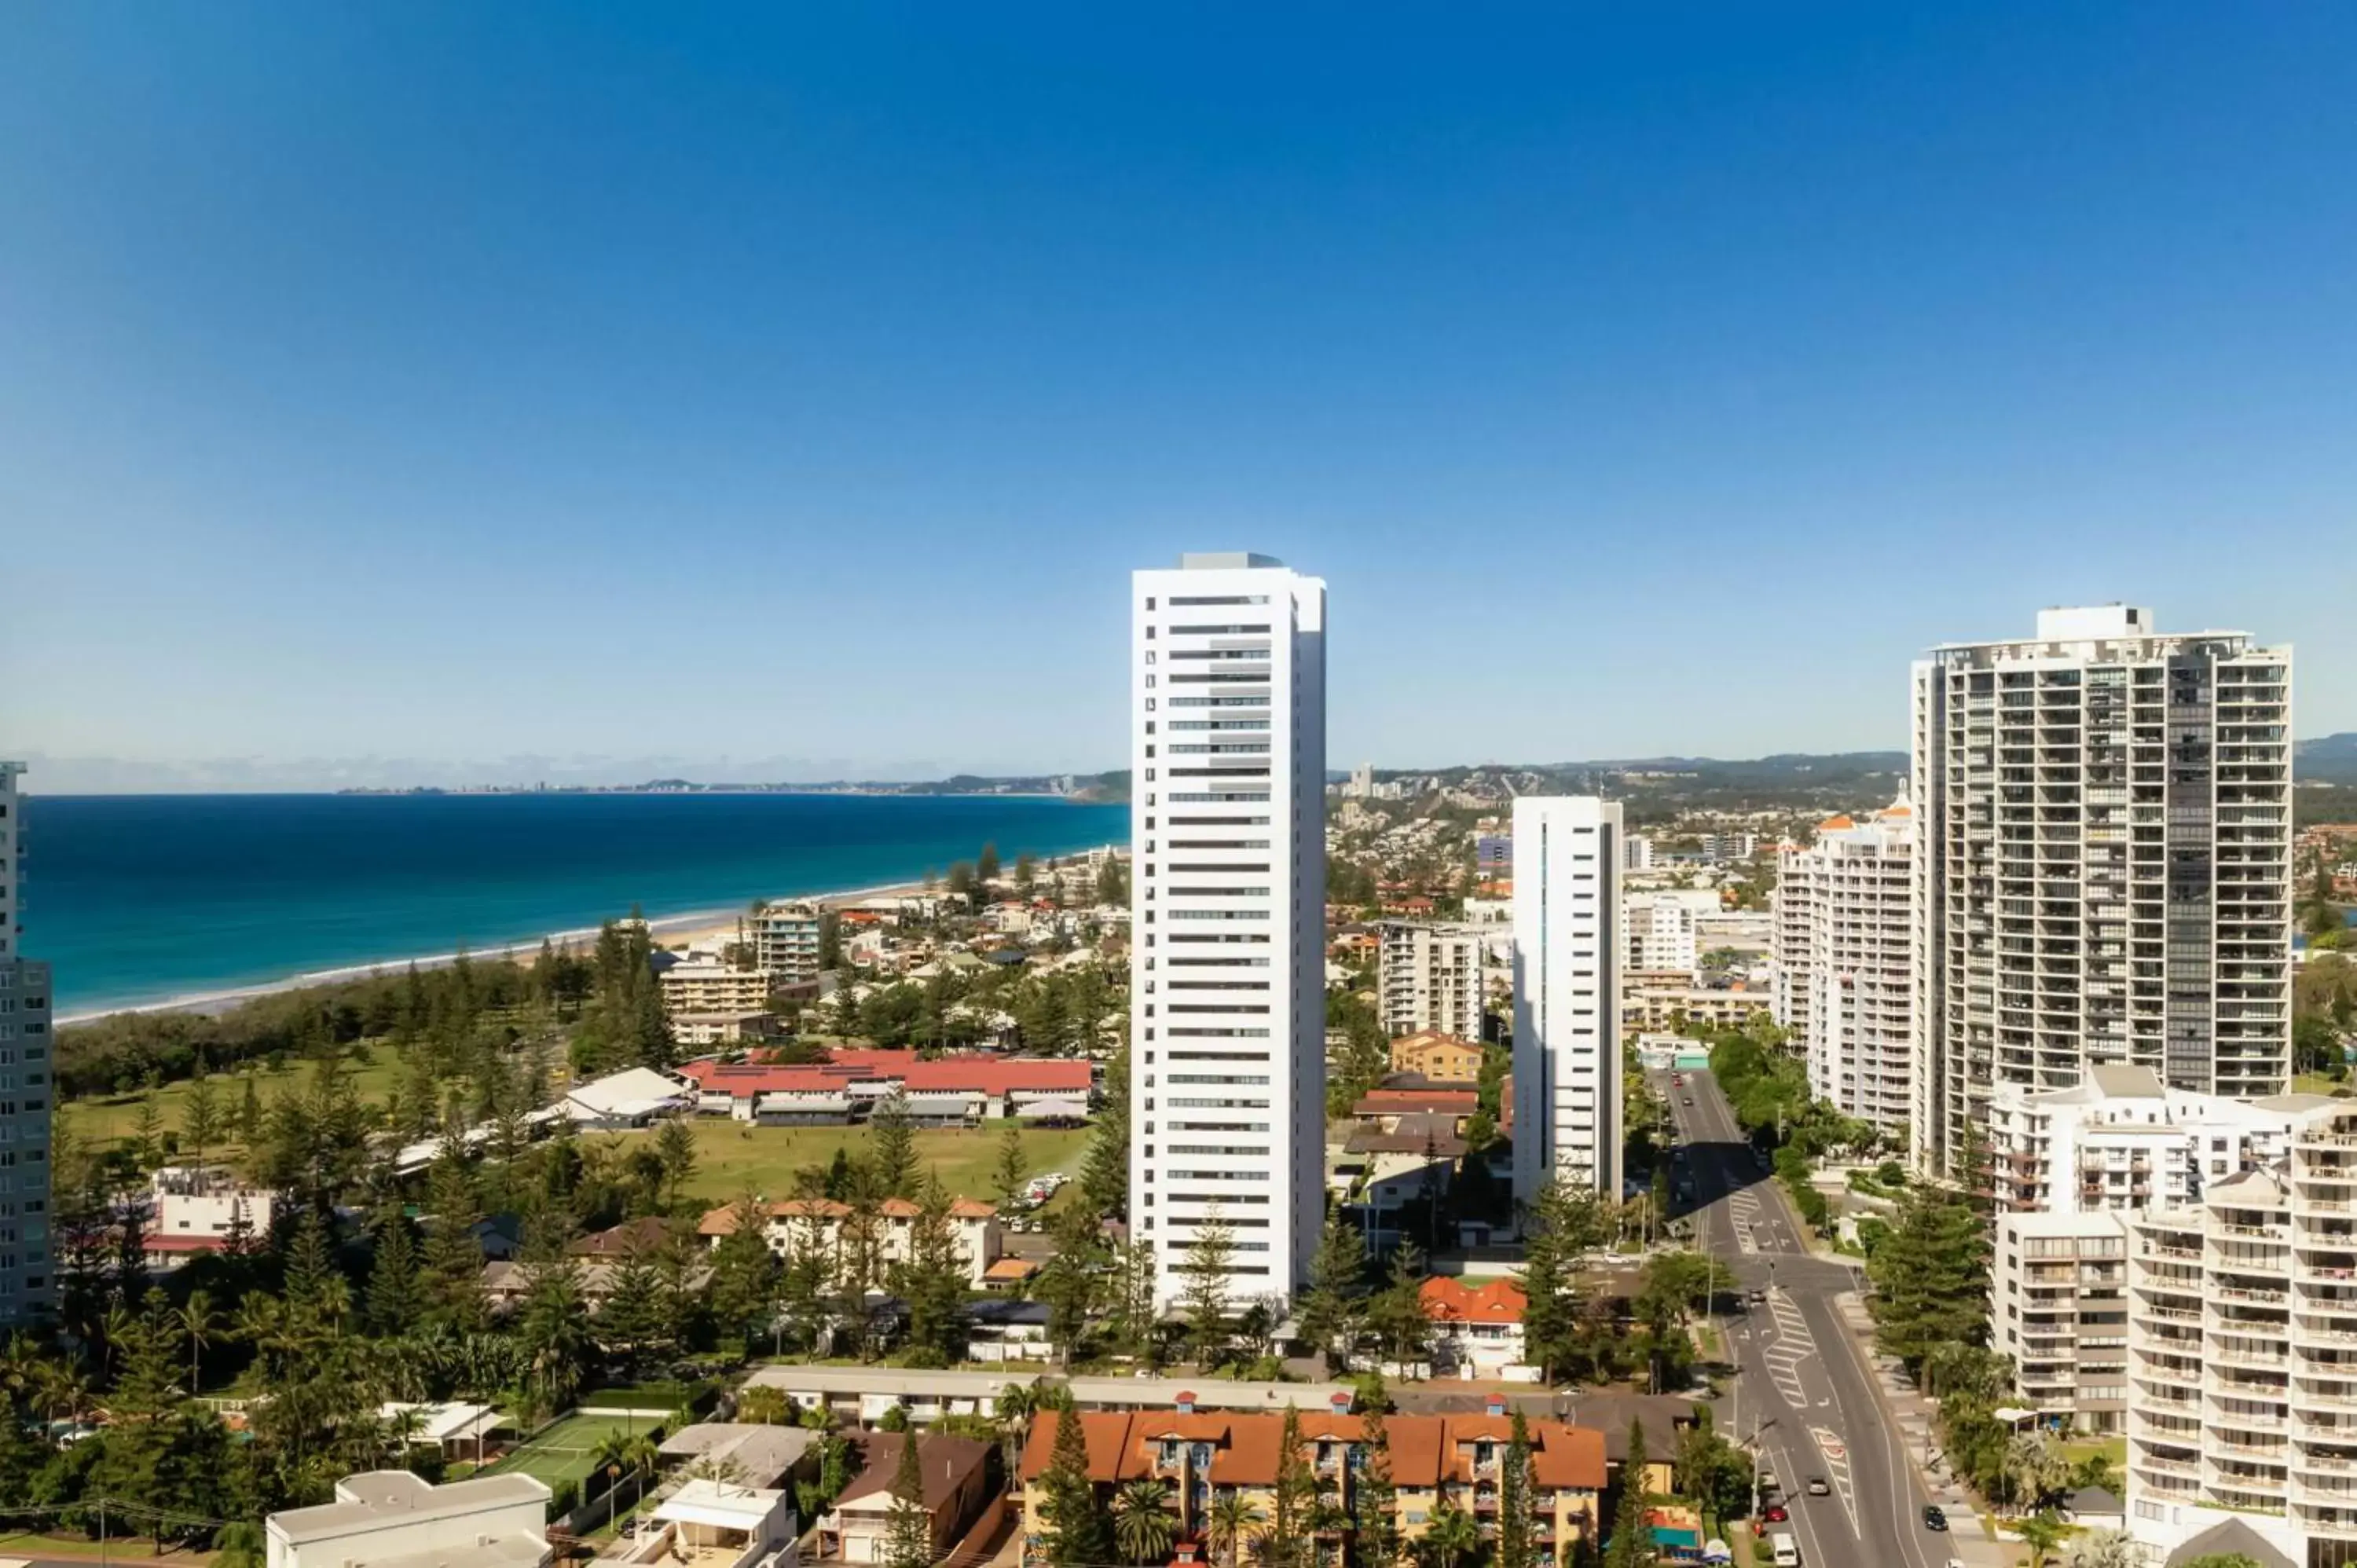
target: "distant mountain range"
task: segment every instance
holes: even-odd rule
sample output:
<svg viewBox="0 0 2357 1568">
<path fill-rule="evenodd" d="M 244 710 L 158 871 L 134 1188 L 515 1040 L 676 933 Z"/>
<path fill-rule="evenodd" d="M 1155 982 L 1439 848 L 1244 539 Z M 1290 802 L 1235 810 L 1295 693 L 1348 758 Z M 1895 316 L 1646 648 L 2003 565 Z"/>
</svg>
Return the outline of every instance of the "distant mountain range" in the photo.
<svg viewBox="0 0 2357 1568">
<path fill-rule="evenodd" d="M 2295 743 L 2294 776 L 2297 780 L 2357 786 L 2357 733 L 2341 733 Z"/>
</svg>

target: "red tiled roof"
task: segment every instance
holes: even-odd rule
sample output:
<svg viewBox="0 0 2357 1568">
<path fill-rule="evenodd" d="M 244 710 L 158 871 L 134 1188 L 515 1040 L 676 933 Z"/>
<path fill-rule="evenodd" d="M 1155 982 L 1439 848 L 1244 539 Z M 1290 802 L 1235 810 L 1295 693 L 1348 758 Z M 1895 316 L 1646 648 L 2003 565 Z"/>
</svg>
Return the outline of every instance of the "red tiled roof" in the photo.
<svg viewBox="0 0 2357 1568">
<path fill-rule="evenodd" d="M 1527 1305 L 1526 1294 L 1511 1280 L 1497 1279 L 1477 1288 L 1451 1277 L 1437 1276 L 1425 1280 L 1420 1294 L 1426 1316 L 1436 1321 L 1499 1324 L 1522 1323 Z"/>
<path fill-rule="evenodd" d="M 977 1092 L 995 1097 L 1022 1091 L 1086 1095 L 1092 1088 L 1092 1068 L 1086 1060 L 949 1057 L 921 1062 L 907 1050 L 837 1050 L 828 1063 L 799 1066 L 703 1061 L 688 1063 L 678 1070 L 706 1090 L 741 1098 L 773 1092 L 841 1093 L 856 1083 L 899 1081 L 910 1092 Z"/>
<path fill-rule="evenodd" d="M 1213 1446 L 1209 1478 L 1215 1484 L 1265 1487 L 1275 1484 L 1284 1416 L 1276 1412 L 1089 1412 L 1080 1415 L 1088 1442 L 1090 1477 L 1100 1483 L 1117 1483 L 1149 1472 L 1154 1444 L 1165 1437 Z M 1394 1477 L 1401 1487 L 1426 1487 L 1473 1480 L 1474 1444 L 1484 1441 L 1502 1444 L 1511 1439 L 1511 1422 L 1505 1417 L 1393 1415 L 1385 1421 Z M 1604 1433 L 1550 1421 L 1528 1422 L 1534 1480 L 1544 1488 L 1601 1491 L 1607 1479 Z M 1037 1481 L 1050 1466 L 1059 1413 L 1035 1413 L 1019 1472 L 1022 1481 Z M 1363 1441 L 1362 1417 L 1306 1411 L 1298 1413 L 1303 1441 Z"/>
</svg>

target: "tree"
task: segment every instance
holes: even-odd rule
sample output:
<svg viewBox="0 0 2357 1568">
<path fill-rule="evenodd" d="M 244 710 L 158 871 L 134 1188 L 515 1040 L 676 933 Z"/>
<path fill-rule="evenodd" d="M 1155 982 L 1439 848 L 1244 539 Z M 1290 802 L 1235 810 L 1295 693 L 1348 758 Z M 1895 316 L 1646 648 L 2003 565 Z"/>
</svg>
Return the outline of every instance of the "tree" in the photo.
<svg viewBox="0 0 2357 1568">
<path fill-rule="evenodd" d="M 1103 1105 L 1083 1161 L 1079 1186 L 1085 1204 L 1103 1216 L 1120 1218 L 1127 1215 L 1129 1144 L 1129 1052 L 1124 1044 L 1107 1065 Z"/>
<path fill-rule="evenodd" d="M 1244 1546 L 1259 1534 L 1266 1515 L 1244 1492 L 1232 1489 L 1216 1494 L 1207 1513 L 1206 1532 L 1208 1542 L 1227 1568 L 1235 1568 Z"/>
<path fill-rule="evenodd" d="M 1129 902 L 1129 885 L 1126 862 L 1120 857 L 1109 855 L 1097 869 L 1094 880 L 1094 902 L 1101 906 L 1119 906 Z"/>
<path fill-rule="evenodd" d="M 2006 1474 L 2014 1486 L 2016 1497 L 2037 1509 L 2060 1492 L 2070 1477 L 2070 1463 L 2051 1436 L 2043 1432 L 2021 1432 L 2007 1444 L 2005 1460 Z"/>
<path fill-rule="evenodd" d="M 214 1342 L 214 1337 L 222 1329 L 224 1319 L 215 1308 L 210 1294 L 200 1286 L 192 1290 L 176 1316 L 178 1331 L 189 1343 L 190 1358 L 188 1390 L 192 1396 L 201 1388 L 201 1352 Z"/>
<path fill-rule="evenodd" d="M 877 1105 L 869 1119 L 870 1161 L 883 1197 L 907 1198 L 915 1196 L 917 1162 L 913 1125 L 904 1088 L 899 1085 Z"/>
<path fill-rule="evenodd" d="M 924 1360 L 945 1367 L 963 1356 L 966 1283 L 968 1273 L 951 1217 L 951 1199 L 938 1179 L 929 1175 L 921 1192 L 918 1213 L 911 1219 L 906 1259 L 896 1271 L 895 1287 L 909 1309 L 910 1349 Z"/>
<path fill-rule="evenodd" d="M 2029 1550 L 2028 1568 L 2044 1568 L 2056 1546 L 2070 1534 L 2070 1527 L 2053 1510 L 2042 1510 L 2015 1521 L 2014 1530 Z"/>
<path fill-rule="evenodd" d="M 608 1294 L 596 1312 L 595 1326 L 597 1342 L 630 1364 L 636 1365 L 646 1348 L 664 1340 L 668 1312 L 663 1297 L 662 1282 L 649 1249 L 633 1244 L 614 1269 Z"/>
<path fill-rule="evenodd" d="M 1529 1432 L 1524 1413 L 1518 1408 L 1511 1415 L 1510 1440 L 1501 1466 L 1498 1496 L 1499 1520 L 1494 1568 L 1534 1568 L 1534 1542 L 1531 1515 L 1534 1487 Z"/>
<path fill-rule="evenodd" d="M 2123 1532 L 2109 1530 L 2090 1530 L 2073 1542 L 2068 1560 L 2069 1568 L 2135 1568 L 2137 1560 L 2132 1537 Z M 2250 1560 L 2245 1557 L 2240 1560 L 2246 1564 Z M 2215 1557 L 2198 1561 L 2216 1561 Z"/>
<path fill-rule="evenodd" d="M 1228 1340 L 1228 1285 L 1233 1261 L 1233 1234 L 1215 1203 L 1199 1223 L 1178 1272 L 1182 1281 L 1181 1299 L 1189 1313 L 1190 1345 L 1199 1366 L 1214 1367 L 1224 1358 Z"/>
<path fill-rule="evenodd" d="M 1175 1541 L 1177 1521 L 1167 1506 L 1168 1485 L 1157 1479 L 1139 1477 L 1124 1485 L 1116 1495 L 1112 1509 L 1114 1536 L 1119 1550 L 1129 1562 L 1139 1564 L 1165 1563 Z"/>
<path fill-rule="evenodd" d="M 1033 1296 L 1049 1308 L 1049 1337 L 1066 1364 L 1077 1357 L 1100 1296 L 1099 1279 L 1107 1261 L 1096 1214 L 1073 1205 L 1055 1220 L 1052 1231 L 1054 1245 L 1032 1288 Z"/>
<path fill-rule="evenodd" d="M 436 1153 L 428 1178 L 427 1201 L 429 1215 L 425 1261 L 426 1289 L 435 1316 L 460 1333 L 480 1332 L 489 1323 L 481 1282 L 484 1253 L 473 1230 L 479 1219 L 472 1185 L 457 1135 L 446 1136 Z"/>
<path fill-rule="evenodd" d="M 1986 1286 L 1987 1251 L 1986 1223 L 1961 1192 L 1923 1185 L 1902 1196 L 1897 1222 L 1868 1261 L 1867 1273 L 1877 1290 L 1869 1299 L 1881 1348 L 1916 1370 L 1943 1345 L 1982 1345 L 1986 1332 Z"/>
<path fill-rule="evenodd" d="M 1302 1299 L 1299 1322 L 1302 1337 L 1326 1353 L 1329 1374 L 1344 1370 L 1364 1322 L 1365 1249 L 1361 1236 L 1337 1215 L 1329 1215 L 1313 1259 L 1310 1287 Z"/>
<path fill-rule="evenodd" d="M 1043 1476 L 1042 1521 L 1046 1527 L 1048 1562 L 1057 1568 L 1095 1568 L 1109 1562 L 1114 1548 L 1106 1521 L 1099 1509 L 1088 1466 L 1087 1447 L 1082 1418 L 1068 1407 L 1055 1413 L 1056 1425 L 1049 1464 Z"/>
<path fill-rule="evenodd" d="M 730 1208 L 729 1227 L 711 1251 L 712 1276 L 706 1294 L 716 1326 L 726 1347 L 740 1348 L 756 1327 L 773 1296 L 772 1275 L 776 1262 L 764 1238 L 770 1215 L 757 1195 L 748 1187 Z"/>
<path fill-rule="evenodd" d="M 407 1219 L 396 1209 L 388 1212 L 380 1222 L 366 1295 L 366 1316 L 371 1330 L 382 1337 L 405 1334 L 420 1326 L 425 1316 L 428 1297 Z"/>
<path fill-rule="evenodd" d="M 1631 1422 L 1611 1534 L 1607 1543 L 1606 1568 L 1651 1568 L 1656 1560 L 1646 1518 L 1648 1455 L 1641 1420 Z"/>
<path fill-rule="evenodd" d="M 1385 1285 L 1372 1298 L 1367 1310 L 1367 1322 L 1391 1359 L 1403 1363 L 1422 1361 L 1429 1355 L 1431 1326 L 1423 1297 L 1425 1265 L 1423 1255 L 1412 1243 L 1401 1243 L 1391 1255 Z"/>
<path fill-rule="evenodd" d="M 654 1144 L 655 1153 L 662 1165 L 667 1193 L 667 1206 L 675 1209 L 681 1202 L 684 1186 L 694 1174 L 697 1164 L 696 1143 L 693 1130 L 684 1118 L 675 1117 L 664 1121 L 657 1133 Z"/>
<path fill-rule="evenodd" d="M 898 1465 L 890 1488 L 891 1499 L 878 1560 L 888 1568 L 930 1568 L 932 1559 L 931 1516 L 924 1507 L 922 1472 L 919 1455 L 920 1436 L 912 1433 L 903 1436 Z"/>
<path fill-rule="evenodd" d="M 1271 1535 L 1276 1550 L 1275 1568 L 1308 1568 L 1316 1562 L 1312 1516 L 1318 1501 L 1317 1483 L 1303 1445 L 1298 1409 L 1288 1402 L 1281 1422 L 1276 1477 L 1271 1496 Z"/>
<path fill-rule="evenodd" d="M 570 1407 L 583 1382 L 593 1350 L 579 1266 L 568 1252 L 570 1219 L 544 1215 L 533 1223 L 523 1263 L 524 1293 L 516 1313 L 514 1335 L 527 1359 L 526 1394 L 534 1411 L 553 1415 Z"/>
<path fill-rule="evenodd" d="M 1036 856 L 1027 851 L 1018 854 L 1014 874 L 1014 882 L 1018 894 L 1027 898 L 1031 897 L 1037 884 L 1038 862 Z"/>
<path fill-rule="evenodd" d="M 1474 1517 L 1444 1499 L 1431 1511 L 1425 1532 L 1418 1543 L 1437 1568 L 1456 1568 L 1457 1564 L 1480 1552 L 1482 1540 L 1480 1527 Z"/>
<path fill-rule="evenodd" d="M 200 1057 L 185 1100 L 181 1130 L 184 1142 L 188 1144 L 192 1164 L 203 1165 L 206 1152 L 217 1144 L 222 1136 L 221 1107 Z"/>
<path fill-rule="evenodd" d="M 983 883 L 994 882 L 999 875 L 1001 868 L 1000 857 L 994 843 L 985 843 L 978 856 L 974 868 L 976 878 Z"/>
<path fill-rule="evenodd" d="M 1397 1490 L 1392 1471 L 1386 1423 L 1380 1399 L 1363 1401 L 1361 1464 L 1351 1498 L 1359 1560 L 1363 1568 L 1390 1568 L 1400 1553 L 1396 1513 Z"/>
<path fill-rule="evenodd" d="M 1525 1354 L 1548 1383 L 1568 1380 L 1579 1359 L 1583 1302 L 1576 1283 L 1579 1256 L 1588 1240 L 1584 1232 L 1587 1211 L 1561 1177 L 1554 1177 L 1535 1195 L 1524 1218 L 1525 1262 L 1517 1280 L 1526 1298 L 1524 1320 Z"/>
<path fill-rule="evenodd" d="M 1004 1122 L 993 1178 L 993 1187 L 1002 1206 L 1010 1204 L 1024 1192 L 1028 1175 L 1028 1161 L 1018 1120 L 1011 1116 Z"/>
</svg>

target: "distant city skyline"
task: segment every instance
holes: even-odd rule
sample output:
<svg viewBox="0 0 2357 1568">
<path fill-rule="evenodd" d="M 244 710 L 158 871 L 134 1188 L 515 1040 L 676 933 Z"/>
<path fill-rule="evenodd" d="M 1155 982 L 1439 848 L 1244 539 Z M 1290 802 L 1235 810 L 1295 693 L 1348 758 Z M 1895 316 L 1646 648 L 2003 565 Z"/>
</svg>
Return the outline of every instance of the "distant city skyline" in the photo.
<svg viewBox="0 0 2357 1568">
<path fill-rule="evenodd" d="M 0 494 L 11 605 L 0 626 L 0 755 L 33 757 L 36 793 L 81 775 L 168 783 L 176 769 L 294 779 L 307 759 L 779 759 L 822 777 L 1101 769 L 1125 753 L 1120 583 L 1136 564 L 1231 545 L 1315 564 L 1332 586 L 1330 754 L 1343 763 L 1860 750 L 1904 744 L 1909 661 L 1935 642 L 2009 637 L 2050 604 L 2147 603 L 2170 630 L 2222 627 L 2299 650 L 2298 733 L 2357 731 L 2357 628 L 2330 553 L 2357 531 L 2357 12 L 2343 8 L 1868 8 L 1819 16 L 1533 7 L 1483 16 L 1079 7 L 720 10 L 413 7 L 393 14 L 263 3 L 228 10 L 71 5 L 26 13 L 1 59 Z"/>
</svg>

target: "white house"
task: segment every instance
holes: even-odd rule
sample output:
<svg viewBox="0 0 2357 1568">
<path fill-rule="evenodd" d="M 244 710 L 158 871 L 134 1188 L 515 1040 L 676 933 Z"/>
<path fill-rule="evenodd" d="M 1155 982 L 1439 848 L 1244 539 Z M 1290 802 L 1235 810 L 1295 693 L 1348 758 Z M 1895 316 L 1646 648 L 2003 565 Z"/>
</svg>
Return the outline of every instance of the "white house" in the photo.
<svg viewBox="0 0 2357 1568">
<path fill-rule="evenodd" d="M 266 1568 L 541 1568 L 552 1555 L 544 1530 L 550 1488 L 523 1473 L 486 1477 L 436 1486 L 405 1470 L 357 1473 L 336 1484 L 334 1502 L 273 1513 L 265 1519 Z"/>
</svg>

